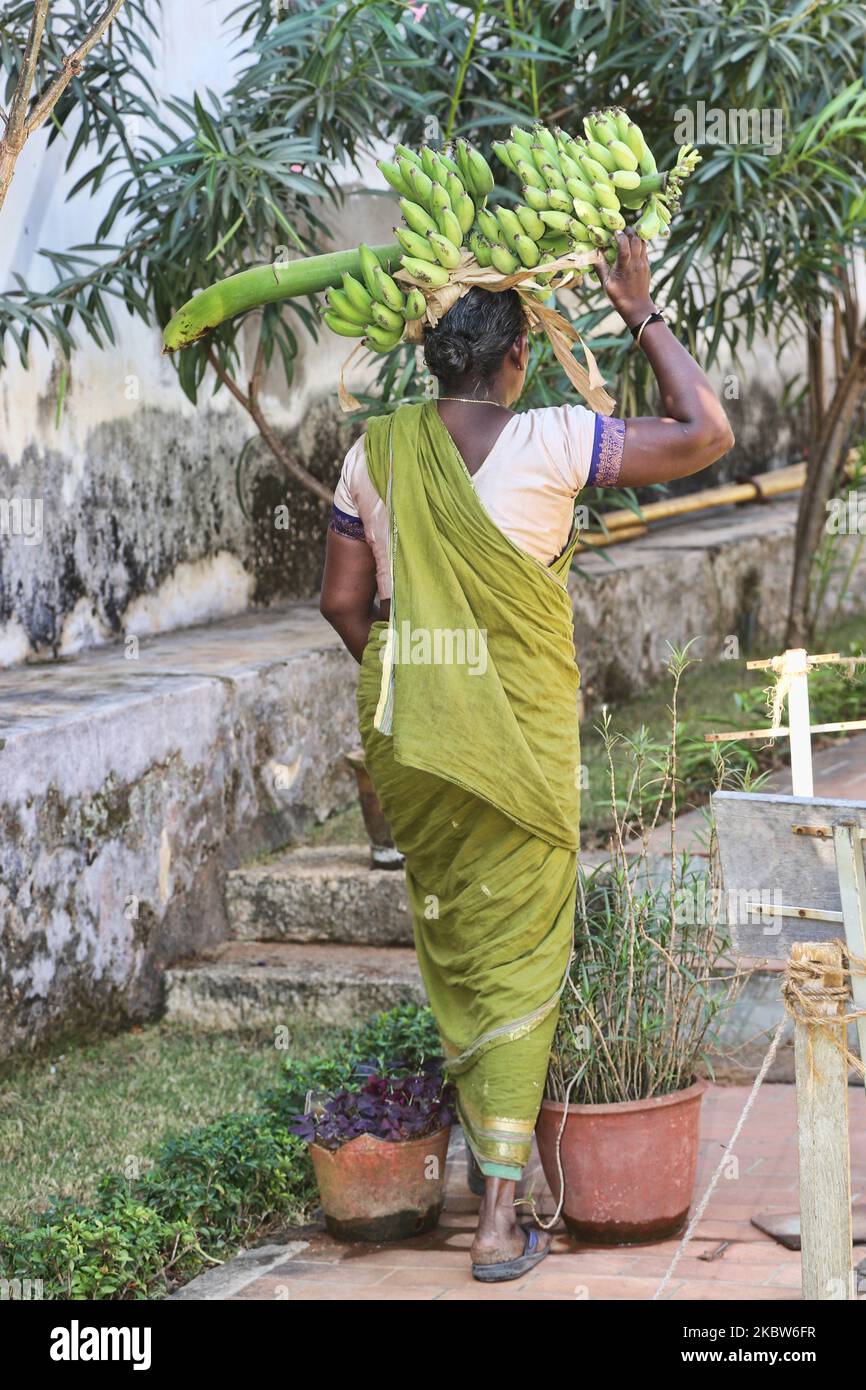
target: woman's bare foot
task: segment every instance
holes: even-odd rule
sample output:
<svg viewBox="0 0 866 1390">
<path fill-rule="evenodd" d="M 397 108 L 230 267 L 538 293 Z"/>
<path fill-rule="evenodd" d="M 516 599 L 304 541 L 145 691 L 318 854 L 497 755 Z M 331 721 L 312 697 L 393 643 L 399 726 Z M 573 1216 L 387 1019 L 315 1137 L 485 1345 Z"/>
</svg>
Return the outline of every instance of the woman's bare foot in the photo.
<svg viewBox="0 0 866 1390">
<path fill-rule="evenodd" d="M 472 1262 L 477 1265 L 494 1264 L 514 1259 L 524 1254 L 525 1232 L 518 1224 L 514 1200 L 515 1182 L 498 1178 L 485 1178 L 485 1193 L 480 1207 L 478 1228 L 470 1250 Z M 550 1236 L 545 1232 L 537 1231 L 538 1250 L 545 1250 L 550 1245 Z"/>
</svg>

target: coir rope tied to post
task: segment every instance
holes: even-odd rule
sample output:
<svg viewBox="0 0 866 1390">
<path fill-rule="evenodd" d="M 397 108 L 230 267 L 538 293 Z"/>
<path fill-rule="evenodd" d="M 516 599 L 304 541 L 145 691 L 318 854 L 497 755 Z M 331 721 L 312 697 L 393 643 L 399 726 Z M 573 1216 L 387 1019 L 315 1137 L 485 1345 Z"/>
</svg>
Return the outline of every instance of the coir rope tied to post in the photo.
<svg viewBox="0 0 866 1390">
<path fill-rule="evenodd" d="M 847 1025 L 866 1015 L 866 1009 L 828 1015 L 827 1004 L 846 1004 L 850 996 L 850 981 L 853 976 L 866 974 L 866 960 L 852 955 L 844 941 L 839 939 L 840 965 L 833 964 L 832 972 L 842 976 L 840 985 L 828 985 L 824 979 L 828 969 L 827 963 L 800 959 L 788 961 L 782 978 L 781 991 L 785 1012 L 779 1022 L 743 1109 L 706 1190 L 693 1215 L 666 1272 L 654 1293 L 651 1302 L 660 1299 L 704 1214 L 727 1161 L 733 1150 L 777 1052 L 785 1028 L 790 1018 L 808 1028 L 810 1069 L 813 1075 L 812 1052 L 813 1029 L 821 1029 L 841 1052 L 848 1065 L 862 1077 L 866 1077 L 864 1062 L 848 1048 L 844 1030 Z"/>
<path fill-rule="evenodd" d="M 808 1026 L 810 1075 L 815 1076 L 812 1043 L 815 1029 L 820 1030 L 840 1052 L 847 1066 L 862 1079 L 866 1079 L 866 1063 L 848 1047 L 844 1028 L 866 1016 L 866 1009 L 827 1013 L 827 1005 L 847 1005 L 851 992 L 850 982 L 853 977 L 866 975 L 866 960 L 852 954 L 844 940 L 839 939 L 828 944 L 838 947 L 841 961 L 830 966 L 825 962 L 805 959 L 789 960 L 784 973 L 781 990 L 786 1013 L 796 1021 Z M 839 985 L 831 985 L 824 978 L 829 971 L 841 977 Z"/>
</svg>

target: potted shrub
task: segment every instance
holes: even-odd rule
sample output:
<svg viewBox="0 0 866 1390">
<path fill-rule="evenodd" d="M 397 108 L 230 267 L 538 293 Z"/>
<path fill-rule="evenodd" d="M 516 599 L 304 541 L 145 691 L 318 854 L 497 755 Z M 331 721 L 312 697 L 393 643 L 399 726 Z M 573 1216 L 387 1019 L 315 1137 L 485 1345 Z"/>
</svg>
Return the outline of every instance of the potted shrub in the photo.
<svg viewBox="0 0 866 1390">
<path fill-rule="evenodd" d="M 430 1230 L 436 1225 L 443 1205 L 445 1167 L 452 1116 L 451 1089 L 443 1080 L 440 1062 L 433 1062 L 420 1071 L 399 1076 L 361 1069 L 360 1085 L 309 1099 L 306 1112 L 292 1121 L 292 1131 L 308 1143 L 329 1233 L 342 1239 L 381 1242 L 401 1239 Z"/>
<path fill-rule="evenodd" d="M 730 974 L 725 957 L 730 940 L 713 917 L 715 870 L 676 851 L 677 721 L 676 698 L 686 654 L 674 652 L 670 668 L 674 678 L 671 737 L 662 747 L 651 743 L 645 729 L 630 741 L 612 735 L 605 711 L 602 730 L 610 773 L 613 822 L 610 863 L 579 876 L 574 955 L 566 984 L 537 1131 L 538 1146 L 548 1186 L 561 1203 L 565 1226 L 578 1238 L 591 1244 L 614 1245 L 666 1239 L 684 1229 L 693 1195 L 698 1152 L 700 1106 L 706 1083 L 701 1079 L 721 1018 L 736 992 L 739 976 Z M 648 839 L 664 809 L 671 816 L 670 863 L 648 852 Z M 625 799 L 616 790 L 623 764 L 630 784 Z"/>
</svg>

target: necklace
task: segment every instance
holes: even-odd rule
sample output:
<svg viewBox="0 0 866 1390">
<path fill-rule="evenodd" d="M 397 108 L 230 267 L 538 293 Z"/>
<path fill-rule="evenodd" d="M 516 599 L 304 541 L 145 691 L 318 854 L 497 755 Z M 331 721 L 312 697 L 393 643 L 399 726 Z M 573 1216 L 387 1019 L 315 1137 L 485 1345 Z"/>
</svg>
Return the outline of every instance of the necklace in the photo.
<svg viewBox="0 0 866 1390">
<path fill-rule="evenodd" d="M 441 397 L 437 399 L 442 402 L 449 401 L 464 403 L 494 405 L 500 408 L 508 408 L 493 400 L 483 400 L 470 398 L 450 397 Z"/>
</svg>

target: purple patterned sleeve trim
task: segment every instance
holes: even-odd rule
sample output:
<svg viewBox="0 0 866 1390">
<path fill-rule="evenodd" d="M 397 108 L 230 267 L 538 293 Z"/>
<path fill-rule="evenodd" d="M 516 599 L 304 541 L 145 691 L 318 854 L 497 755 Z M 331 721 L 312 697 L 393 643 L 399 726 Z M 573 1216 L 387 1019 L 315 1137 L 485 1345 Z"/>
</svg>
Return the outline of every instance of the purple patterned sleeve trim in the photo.
<svg viewBox="0 0 866 1390">
<path fill-rule="evenodd" d="M 621 471 L 625 432 L 625 420 L 596 414 L 594 440 L 587 485 L 608 486 L 616 486 Z"/>
<path fill-rule="evenodd" d="M 345 537 L 362 541 L 366 539 L 363 524 L 360 518 L 346 513 L 333 504 L 329 529 L 337 534 Z"/>
</svg>

